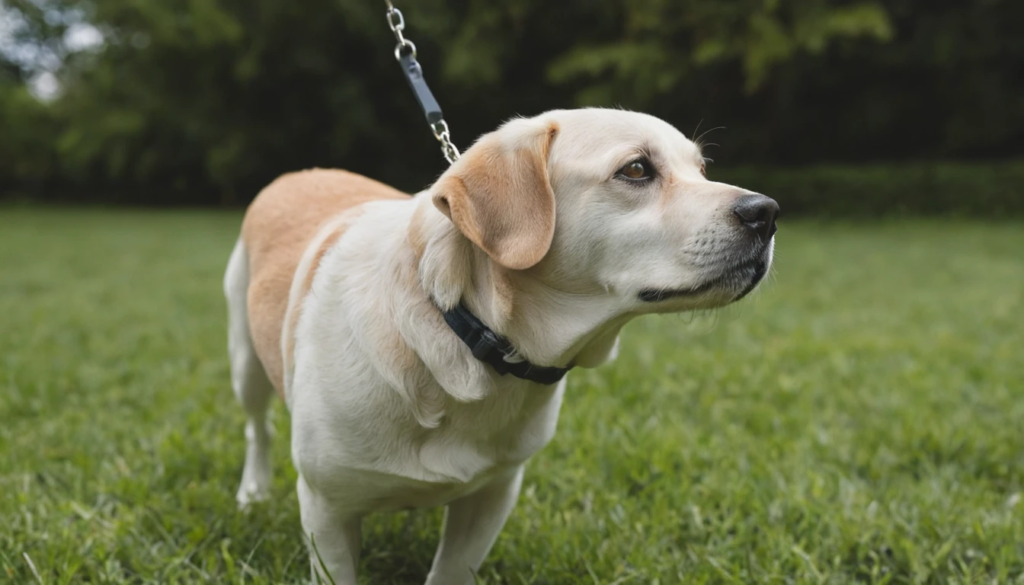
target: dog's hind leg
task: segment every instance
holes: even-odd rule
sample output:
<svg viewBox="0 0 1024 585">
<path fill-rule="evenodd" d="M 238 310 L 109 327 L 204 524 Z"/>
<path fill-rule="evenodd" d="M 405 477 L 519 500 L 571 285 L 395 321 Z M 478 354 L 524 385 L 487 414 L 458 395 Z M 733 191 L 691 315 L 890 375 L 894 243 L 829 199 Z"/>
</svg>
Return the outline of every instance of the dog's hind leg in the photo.
<svg viewBox="0 0 1024 585">
<path fill-rule="evenodd" d="M 268 425 L 267 412 L 270 401 L 274 393 L 273 387 L 256 353 L 250 332 L 247 308 L 249 277 L 248 256 L 243 243 L 240 239 L 232 252 L 227 268 L 224 281 L 224 290 L 228 306 L 228 344 L 233 391 L 248 415 L 245 433 L 247 444 L 246 459 L 237 498 L 239 505 L 245 508 L 250 502 L 268 499 L 271 483 L 270 446 L 271 431 Z"/>
</svg>

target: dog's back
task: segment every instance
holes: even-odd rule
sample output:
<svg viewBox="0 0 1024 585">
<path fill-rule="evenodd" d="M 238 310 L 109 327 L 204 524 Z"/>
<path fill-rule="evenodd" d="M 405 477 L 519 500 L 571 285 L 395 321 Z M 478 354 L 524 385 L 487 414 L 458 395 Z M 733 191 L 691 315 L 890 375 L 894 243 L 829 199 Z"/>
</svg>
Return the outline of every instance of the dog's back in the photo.
<svg viewBox="0 0 1024 585">
<path fill-rule="evenodd" d="M 334 242 L 344 229 L 338 217 L 360 204 L 376 200 L 409 198 L 406 194 L 376 181 L 347 171 L 315 169 L 283 175 L 264 189 L 248 208 L 242 227 L 241 242 L 248 257 L 247 315 L 252 344 L 270 380 L 283 398 L 284 356 L 282 350 L 282 338 L 293 282 L 305 254 L 309 254 L 311 264 L 303 267 L 308 275 L 305 280 L 310 280 L 323 252 Z M 305 290 L 296 291 L 303 295 L 309 287 L 309 282 L 297 284 Z M 318 244 L 317 250 L 309 250 L 313 244 Z"/>
</svg>

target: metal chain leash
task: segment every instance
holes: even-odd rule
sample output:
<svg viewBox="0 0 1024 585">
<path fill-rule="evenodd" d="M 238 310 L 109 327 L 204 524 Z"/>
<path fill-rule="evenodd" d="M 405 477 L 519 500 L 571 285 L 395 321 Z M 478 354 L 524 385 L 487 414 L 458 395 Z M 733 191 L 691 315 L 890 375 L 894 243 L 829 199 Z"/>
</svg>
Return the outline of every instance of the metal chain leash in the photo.
<svg viewBox="0 0 1024 585">
<path fill-rule="evenodd" d="M 396 60 L 402 65 L 405 76 L 425 113 L 431 131 L 440 144 L 443 155 L 450 165 L 460 158 L 460 152 L 451 140 L 449 129 L 438 104 L 429 89 L 423 77 L 422 68 L 416 60 L 417 53 L 415 44 L 404 37 L 405 22 L 401 11 L 394 7 L 390 0 L 385 0 L 388 8 L 386 15 L 389 26 L 395 36 L 397 43 L 394 52 Z"/>
<path fill-rule="evenodd" d="M 405 27 L 404 17 L 400 10 L 394 7 L 390 0 L 385 0 L 388 7 L 386 15 L 389 26 L 395 36 L 398 43 L 395 49 L 395 56 L 396 60 L 400 60 L 403 49 L 409 49 L 414 58 L 417 54 L 416 47 L 414 43 L 404 38 L 403 32 Z"/>
<path fill-rule="evenodd" d="M 443 155 L 450 165 L 460 158 L 460 153 L 456 146 L 451 141 L 448 127 L 446 121 L 442 119 L 437 123 L 431 125 L 431 129 L 436 139 L 440 142 Z"/>
</svg>

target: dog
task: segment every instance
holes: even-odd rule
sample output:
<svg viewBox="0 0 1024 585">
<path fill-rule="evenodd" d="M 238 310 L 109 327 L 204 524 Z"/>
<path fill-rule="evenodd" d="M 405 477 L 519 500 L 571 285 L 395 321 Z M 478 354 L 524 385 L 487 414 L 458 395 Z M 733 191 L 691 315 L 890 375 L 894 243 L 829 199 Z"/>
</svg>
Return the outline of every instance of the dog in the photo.
<svg viewBox="0 0 1024 585">
<path fill-rule="evenodd" d="M 771 267 L 779 205 L 766 196 L 706 179 L 701 149 L 668 123 L 646 114 L 607 109 L 553 110 L 533 118 L 518 118 L 483 136 L 427 190 L 411 196 L 365 177 L 339 170 L 310 170 L 282 176 L 260 192 L 247 211 L 224 277 L 229 316 L 229 350 L 233 390 L 247 414 L 247 453 L 237 500 L 243 506 L 268 498 L 271 479 L 267 406 L 275 392 L 285 400 L 292 419 L 291 455 L 298 473 L 297 492 L 314 575 L 341 584 L 356 583 L 361 519 L 371 512 L 446 505 L 442 538 L 427 579 L 429 585 L 471 583 L 517 500 L 526 461 L 552 439 L 570 367 L 593 368 L 615 357 L 620 329 L 635 316 L 717 307 L 739 300 L 756 287 Z"/>
</svg>

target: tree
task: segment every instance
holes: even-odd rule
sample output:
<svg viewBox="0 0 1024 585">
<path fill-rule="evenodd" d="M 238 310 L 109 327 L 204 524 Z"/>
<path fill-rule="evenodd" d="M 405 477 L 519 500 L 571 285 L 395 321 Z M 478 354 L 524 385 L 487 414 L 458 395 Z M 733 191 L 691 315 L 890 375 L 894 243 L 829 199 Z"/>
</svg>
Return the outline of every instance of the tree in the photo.
<svg viewBox="0 0 1024 585">
<path fill-rule="evenodd" d="M 505 2 L 419 0 L 404 3 L 407 30 L 460 146 L 512 116 L 581 105 L 621 106 L 657 114 L 688 132 L 703 121 L 704 127 L 730 126 L 713 140 L 724 144 L 712 156 L 732 161 L 778 164 L 946 156 L 1004 156 L 1020 154 L 1024 138 L 1023 48 L 1011 23 L 1024 21 L 1024 4 L 1010 0 L 847 0 L 736 0 L 732 2 L 592 0 L 509 0 Z M 0 152 L 37 161 L 45 150 L 56 163 L 46 173 L 65 188 L 137 202 L 244 202 L 279 172 L 312 166 L 342 166 L 412 190 L 423 187 L 445 166 L 392 57 L 394 41 L 385 23 L 383 3 L 360 0 L 129 0 L 6 0 L 26 22 L 21 38 L 59 56 L 62 93 L 53 103 L 37 107 L 16 100 L 0 102 L 0 121 L 30 120 L 36 131 L 0 132 Z M 67 29 L 87 21 L 103 33 L 104 43 L 97 51 L 71 52 L 64 41 Z M 0 167 L 0 180 L 25 185 L 25 167 Z"/>
</svg>

